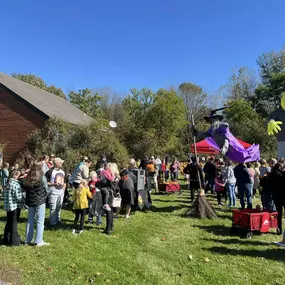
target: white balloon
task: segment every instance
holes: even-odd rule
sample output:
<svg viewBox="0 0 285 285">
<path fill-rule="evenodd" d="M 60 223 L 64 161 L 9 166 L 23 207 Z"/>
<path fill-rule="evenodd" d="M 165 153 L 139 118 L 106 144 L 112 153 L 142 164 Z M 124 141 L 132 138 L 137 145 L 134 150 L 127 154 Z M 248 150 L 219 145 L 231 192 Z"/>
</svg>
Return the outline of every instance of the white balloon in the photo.
<svg viewBox="0 0 285 285">
<path fill-rule="evenodd" d="M 110 121 L 109 123 L 110 127 L 115 128 L 117 127 L 117 123 L 114 121 Z"/>
</svg>

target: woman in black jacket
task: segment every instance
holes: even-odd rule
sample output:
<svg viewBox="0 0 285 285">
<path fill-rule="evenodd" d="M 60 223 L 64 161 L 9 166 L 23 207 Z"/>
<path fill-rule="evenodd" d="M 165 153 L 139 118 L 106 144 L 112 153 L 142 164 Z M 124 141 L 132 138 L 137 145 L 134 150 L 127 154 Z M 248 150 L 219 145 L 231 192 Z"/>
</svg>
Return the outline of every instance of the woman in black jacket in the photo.
<svg viewBox="0 0 285 285">
<path fill-rule="evenodd" d="M 22 187 L 26 192 L 26 204 L 28 207 L 28 218 L 26 232 L 26 244 L 31 244 L 33 239 L 34 233 L 34 224 L 36 221 L 36 233 L 35 237 L 34 242 L 37 246 L 45 246 L 50 244 L 43 241 L 44 222 L 45 218 L 46 202 L 48 187 L 46 178 L 43 173 L 42 168 L 42 162 L 34 162 L 31 167 L 26 179 Z"/>
<path fill-rule="evenodd" d="M 283 207 L 285 207 L 285 181 L 284 164 L 282 163 L 277 163 L 272 169 L 270 173 L 268 174 L 269 186 L 271 189 L 273 195 L 273 199 L 275 204 L 276 210 L 278 213 L 278 231 L 277 229 L 278 234 L 282 234 L 282 225 Z"/>
</svg>

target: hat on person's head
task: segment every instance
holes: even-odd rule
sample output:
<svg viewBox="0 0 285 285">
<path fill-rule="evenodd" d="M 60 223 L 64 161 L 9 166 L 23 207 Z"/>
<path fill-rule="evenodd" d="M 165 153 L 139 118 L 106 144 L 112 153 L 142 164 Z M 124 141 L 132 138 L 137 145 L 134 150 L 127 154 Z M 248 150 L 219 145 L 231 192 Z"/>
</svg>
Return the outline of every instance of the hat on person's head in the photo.
<svg viewBox="0 0 285 285">
<path fill-rule="evenodd" d="M 151 156 L 151 159 L 154 159 L 154 156 Z"/>
<path fill-rule="evenodd" d="M 51 154 L 50 157 L 55 157 L 55 155 L 53 154 Z"/>
<path fill-rule="evenodd" d="M 128 175 L 128 171 L 125 169 L 123 169 L 120 174 L 121 177 L 124 176 Z"/>
<path fill-rule="evenodd" d="M 64 160 L 60 159 L 62 158 L 56 157 L 54 160 L 54 162 L 55 164 L 60 163 L 64 163 Z"/>
</svg>

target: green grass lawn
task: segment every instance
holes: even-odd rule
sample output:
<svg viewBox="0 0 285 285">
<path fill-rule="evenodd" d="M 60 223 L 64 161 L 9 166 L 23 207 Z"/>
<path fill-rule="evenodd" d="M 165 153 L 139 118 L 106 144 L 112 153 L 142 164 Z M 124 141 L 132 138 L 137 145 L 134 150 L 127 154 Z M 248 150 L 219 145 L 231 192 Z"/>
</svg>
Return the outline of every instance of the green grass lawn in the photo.
<svg viewBox="0 0 285 285">
<path fill-rule="evenodd" d="M 128 220 L 121 218 L 115 221 L 115 231 L 113 235 L 107 236 L 101 233 L 103 229 L 99 229 L 94 225 L 86 225 L 86 230 L 81 236 L 72 236 L 71 229 L 73 218 L 73 212 L 63 211 L 62 217 L 65 224 L 62 229 L 54 230 L 45 230 L 44 235 L 45 241 L 50 242 L 51 246 L 39 248 L 26 246 L 12 248 L 1 246 L 0 251 L 0 280 L 11 281 L 15 284 L 142 284 L 150 285 L 155 284 L 200 284 L 247 284 L 285 284 L 285 250 L 271 244 L 281 238 L 274 233 L 270 234 L 256 235 L 251 240 L 243 239 L 238 235 L 230 235 L 231 219 L 231 211 L 225 207 L 218 209 L 215 199 L 210 199 L 217 209 L 220 218 L 215 220 L 202 220 L 183 218 L 182 214 L 190 207 L 187 190 L 181 195 L 153 195 L 154 206 L 152 211 L 137 213 Z M 23 211 L 19 229 L 20 236 L 24 237 L 27 212 Z M 1 205 L 0 216 L 0 233 L 4 232 L 5 214 Z"/>
</svg>

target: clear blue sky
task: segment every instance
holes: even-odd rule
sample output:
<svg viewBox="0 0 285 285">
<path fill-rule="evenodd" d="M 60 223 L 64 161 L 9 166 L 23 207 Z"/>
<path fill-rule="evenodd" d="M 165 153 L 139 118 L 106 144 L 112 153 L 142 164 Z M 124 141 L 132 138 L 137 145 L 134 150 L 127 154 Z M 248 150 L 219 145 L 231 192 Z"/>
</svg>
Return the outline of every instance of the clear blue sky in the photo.
<svg viewBox="0 0 285 285">
<path fill-rule="evenodd" d="M 48 83 L 62 88 L 65 92 L 70 89 L 93 88 L 108 86 L 118 90 L 127 90 L 132 87 L 149 87 L 155 89 L 188 81 L 199 84 L 211 93 L 227 81 L 233 67 L 244 65 L 257 69 L 256 58 L 264 52 L 280 49 L 285 43 L 284 0 L 122 0 L 60 0 L 38 1 L 10 0 L 1 2 L 0 33 L 0 71 L 8 73 L 30 73 L 40 76 Z"/>
</svg>

